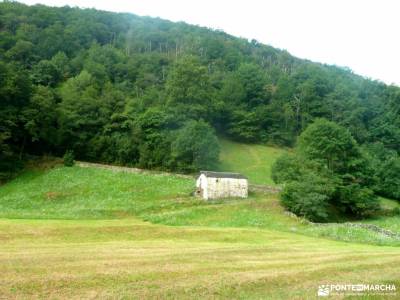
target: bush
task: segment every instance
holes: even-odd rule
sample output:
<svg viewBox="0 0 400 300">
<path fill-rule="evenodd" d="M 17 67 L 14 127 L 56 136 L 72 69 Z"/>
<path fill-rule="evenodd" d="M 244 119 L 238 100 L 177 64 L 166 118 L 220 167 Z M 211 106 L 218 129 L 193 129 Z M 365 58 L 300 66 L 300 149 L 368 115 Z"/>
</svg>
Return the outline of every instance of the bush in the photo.
<svg viewBox="0 0 400 300">
<path fill-rule="evenodd" d="M 16 175 L 24 166 L 23 162 L 17 157 L 15 156 L 4 156 L 0 154 L 0 184 L 10 179 Z M 3 159 L 5 157 L 8 159 Z"/>
<path fill-rule="evenodd" d="M 338 199 L 340 203 L 339 207 L 343 212 L 351 214 L 359 217 L 363 217 L 370 216 L 374 214 L 379 211 L 380 207 L 378 197 L 375 196 L 373 191 L 367 188 L 361 186 L 357 184 L 350 184 L 352 185 L 342 186 L 338 188 Z"/>
<path fill-rule="evenodd" d="M 374 178 L 373 187 L 374 191 L 383 196 L 394 199 L 400 200 L 400 158 L 396 151 L 385 148 L 382 143 L 376 143 L 372 144 L 366 145 L 363 148 L 364 154 L 368 159 L 370 163 L 371 167 L 370 172 Z"/>
<path fill-rule="evenodd" d="M 334 191 L 334 185 L 327 180 L 322 178 L 314 174 L 309 174 L 304 177 L 302 181 L 293 181 L 287 184 L 284 188 L 281 195 L 281 200 L 285 208 L 299 216 L 303 216 L 312 221 L 326 221 L 329 216 L 328 210 L 329 206 L 329 201 Z"/>
<path fill-rule="evenodd" d="M 287 154 L 283 154 L 276 160 L 272 166 L 271 173 L 272 178 L 274 182 L 278 184 L 292 181 L 297 180 L 301 180 L 301 166 L 299 160 L 295 155 Z"/>
<path fill-rule="evenodd" d="M 334 173 L 322 165 L 315 161 L 305 159 L 301 156 L 297 154 L 291 154 L 285 153 L 278 158 L 272 166 L 271 173 L 272 178 L 274 182 L 279 184 L 286 183 L 294 181 L 298 181 L 302 182 L 304 177 L 310 176 L 310 174 L 318 175 L 319 178 L 329 178 L 334 179 Z"/>
<path fill-rule="evenodd" d="M 273 166 L 272 171 L 272 176 L 275 182 L 286 184 L 282 194 L 282 203 L 289 210 L 296 214 L 314 221 L 328 220 L 336 210 L 346 214 L 361 217 L 369 216 L 375 214 L 380 209 L 378 199 L 368 187 L 373 186 L 376 180 L 373 174 L 374 164 L 370 164 L 351 135 L 345 128 L 334 123 L 323 119 L 318 119 L 312 124 L 300 135 L 299 142 L 294 155 L 286 155 L 279 158 Z M 396 180 L 390 180 L 387 189 L 396 184 Z M 390 170 L 398 170 L 392 163 Z M 388 177 L 396 178 L 395 171 Z"/>
<path fill-rule="evenodd" d="M 377 172 L 377 176 L 379 180 L 378 190 L 381 195 L 391 198 L 395 199 L 400 200 L 400 158 L 392 158 L 380 164 L 382 165 Z"/>
<path fill-rule="evenodd" d="M 400 208 L 399 207 L 395 207 L 392 211 L 392 215 L 395 216 L 400 216 Z"/>
<path fill-rule="evenodd" d="M 64 166 L 71 167 L 73 166 L 75 162 L 74 161 L 74 154 L 72 150 L 67 150 L 64 155 L 63 160 L 64 158 Z"/>
</svg>

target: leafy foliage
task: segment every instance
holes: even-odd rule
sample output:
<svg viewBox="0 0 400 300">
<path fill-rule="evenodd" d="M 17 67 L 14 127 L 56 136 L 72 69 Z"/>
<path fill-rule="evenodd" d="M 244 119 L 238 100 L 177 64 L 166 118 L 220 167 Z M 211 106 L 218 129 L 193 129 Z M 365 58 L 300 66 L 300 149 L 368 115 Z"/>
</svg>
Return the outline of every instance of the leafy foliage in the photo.
<svg viewBox="0 0 400 300">
<path fill-rule="evenodd" d="M 63 158 L 64 166 L 71 167 L 73 166 L 75 162 L 74 161 L 74 154 L 72 150 L 67 150 L 66 153 L 65 153 Z"/>
<path fill-rule="evenodd" d="M 279 184 L 292 181 L 300 181 L 302 177 L 302 163 L 298 156 L 296 156 L 293 154 L 285 153 L 278 158 L 272 166 L 271 170 L 272 178 L 274 182 Z"/>
<path fill-rule="evenodd" d="M 298 150 L 305 158 L 316 161 L 325 166 L 331 171 L 342 174 L 348 172 L 357 162 L 357 160 L 360 156 L 356 142 L 351 135 L 349 131 L 333 122 L 331 122 L 325 119 L 317 119 L 313 124 L 309 125 L 305 131 L 300 135 L 298 145 Z"/>
<path fill-rule="evenodd" d="M 189 121 L 183 128 L 178 131 L 177 136 L 172 145 L 172 160 L 177 169 L 182 170 L 189 171 L 201 169 L 211 169 L 215 168 L 219 157 L 219 146 L 217 138 L 213 133 L 213 129 L 206 123 L 202 121 Z"/>
<path fill-rule="evenodd" d="M 377 174 L 378 179 L 379 177 L 378 189 L 381 194 L 385 196 L 400 200 L 400 158 L 393 158 L 383 163 Z"/>
<path fill-rule="evenodd" d="M 357 184 L 347 184 L 349 185 L 338 186 L 338 199 L 333 201 L 339 201 L 341 205 L 337 205 L 343 212 L 354 215 L 360 217 L 370 216 L 379 210 L 379 203 L 376 197 L 371 189 L 361 186 Z"/>
<path fill-rule="evenodd" d="M 329 201 L 332 196 L 335 189 L 331 182 L 318 176 L 318 175 L 311 172 L 302 177 L 301 181 L 290 181 L 285 187 L 281 195 L 282 203 L 286 208 L 297 215 L 306 217 L 308 219 L 314 221 L 326 221 L 329 216 Z"/>
<path fill-rule="evenodd" d="M 400 200 L 400 158 L 398 154 L 394 150 L 390 150 L 384 147 L 383 143 L 373 143 L 375 144 L 370 144 L 363 147 L 363 151 L 370 162 L 372 171 L 374 175 L 374 190 L 381 195 L 384 196 L 395 199 Z"/>
<path fill-rule="evenodd" d="M 374 182 L 369 174 L 370 168 L 357 143 L 345 128 L 334 123 L 323 119 L 318 119 L 312 124 L 300 135 L 298 146 L 294 155 L 286 155 L 279 158 L 274 165 L 272 177 L 276 183 L 286 183 L 282 196 L 282 202 L 290 211 L 313 220 L 326 220 L 333 216 L 331 212 L 335 210 L 347 215 L 352 215 L 358 217 L 364 217 L 374 214 L 379 208 L 378 199 L 372 190 Z M 329 206 L 333 206 L 333 210 L 329 211 Z"/>
<path fill-rule="evenodd" d="M 61 156 L 70 148 L 79 159 L 140 166 L 148 168 L 192 170 L 205 166 L 196 159 L 188 159 L 186 153 L 192 153 L 195 146 L 182 140 L 191 121 L 202 120 L 209 125 L 211 141 L 216 133 L 234 140 L 292 146 L 300 134 L 317 118 L 324 118 L 346 127 L 350 131 L 343 136 L 335 126 L 327 125 L 319 134 L 326 134 L 326 139 L 335 139 L 334 149 L 324 148 L 324 140 L 316 141 L 314 154 L 304 149 L 310 159 L 319 160 L 317 153 L 324 155 L 329 168 L 343 175 L 363 168 L 357 160 L 358 154 L 353 152 L 355 140 L 361 144 L 381 142 L 385 148 L 400 151 L 400 88 L 356 76 L 348 69 L 319 64 L 295 58 L 288 53 L 256 42 L 233 37 L 223 32 L 186 24 L 122 14 L 68 7 L 52 8 L 41 5 L 29 6 L 14 2 L 5 1 L 0 3 L 0 155 L 3 172 L 9 172 L 15 161 L 22 162 L 25 153 L 39 154 L 48 153 Z M 342 161 L 334 153 L 350 155 Z M 179 156 L 185 163 L 176 162 Z M 312 142 L 305 135 L 306 143 Z M 387 181 L 385 187 L 393 183 Z"/>
</svg>

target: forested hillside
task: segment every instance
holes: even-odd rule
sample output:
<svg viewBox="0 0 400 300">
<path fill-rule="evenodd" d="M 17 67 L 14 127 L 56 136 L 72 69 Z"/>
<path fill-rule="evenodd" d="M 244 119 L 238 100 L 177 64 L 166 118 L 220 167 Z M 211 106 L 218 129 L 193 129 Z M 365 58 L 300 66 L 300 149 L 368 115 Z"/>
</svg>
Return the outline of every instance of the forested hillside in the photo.
<svg viewBox="0 0 400 300">
<path fill-rule="evenodd" d="M 218 159 L 218 134 L 242 142 L 259 142 L 279 145 L 292 146 L 305 127 L 316 118 L 324 118 L 346 126 L 360 145 L 380 142 L 379 149 L 400 151 L 400 88 L 363 78 L 344 68 L 319 64 L 293 57 L 287 52 L 253 41 L 237 38 L 222 32 L 183 23 L 175 23 L 159 19 L 70 7 L 52 8 L 40 5 L 30 6 L 8 1 L 0 3 L 0 174 L 4 177 L 20 165 L 26 154 L 49 154 L 62 155 L 68 150 L 72 150 L 78 159 L 133 165 L 142 167 L 186 171 L 212 167 Z"/>
</svg>

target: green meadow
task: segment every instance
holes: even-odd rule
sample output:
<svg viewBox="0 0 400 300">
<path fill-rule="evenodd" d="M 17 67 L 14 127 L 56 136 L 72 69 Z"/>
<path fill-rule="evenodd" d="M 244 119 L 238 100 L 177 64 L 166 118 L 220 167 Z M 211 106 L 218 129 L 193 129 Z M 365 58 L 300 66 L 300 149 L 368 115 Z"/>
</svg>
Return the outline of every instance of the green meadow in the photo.
<svg viewBox="0 0 400 300">
<path fill-rule="evenodd" d="M 0 290 L 2 297 L 9 299 L 44 298 L 64 299 L 77 298 L 155 298 L 191 299 L 195 298 L 258 299 L 315 299 L 318 285 L 329 283 L 387 283 L 400 285 L 400 276 L 396 265 L 400 265 L 399 239 L 365 229 L 336 224 L 317 226 L 285 213 L 276 194 L 257 193 L 251 192 L 249 199 L 231 199 L 207 202 L 192 196 L 194 178 L 163 174 L 155 172 L 133 173 L 94 168 L 56 166 L 48 169 L 31 168 L 10 182 L 0 187 Z M 268 171 L 274 159 L 282 150 L 261 146 L 249 146 L 223 141 L 221 169 L 233 171 L 241 171 L 249 177 L 251 183 L 272 183 Z M 387 215 L 364 221 L 400 233 L 400 217 Z M 394 211 L 399 203 L 386 199 L 381 199 L 382 207 L 388 212 Z M 373 295 L 363 295 L 367 299 L 379 299 Z M 231 160 L 236 151 L 241 159 Z M 273 153 L 269 159 L 265 151 Z"/>
<path fill-rule="evenodd" d="M 79 299 L 95 298 L 118 299 L 276 299 L 315 299 L 319 284 L 344 282 L 355 283 L 363 282 L 400 284 L 398 269 L 400 254 L 397 247 L 377 246 L 338 242 L 268 229 L 244 228 L 215 228 L 203 226 L 175 226 L 155 225 L 132 218 L 114 220 L 0 220 L 0 257 L 1 277 L 0 294 L 6 299 Z M 366 296 L 362 299 L 380 299 Z"/>
<path fill-rule="evenodd" d="M 220 140 L 221 149 L 219 169 L 225 171 L 239 172 L 247 176 L 252 184 L 262 184 L 275 185 L 271 178 L 271 167 L 276 159 L 286 151 L 285 149 L 270 146 L 254 144 L 246 144 L 238 143 L 224 139 Z"/>
</svg>

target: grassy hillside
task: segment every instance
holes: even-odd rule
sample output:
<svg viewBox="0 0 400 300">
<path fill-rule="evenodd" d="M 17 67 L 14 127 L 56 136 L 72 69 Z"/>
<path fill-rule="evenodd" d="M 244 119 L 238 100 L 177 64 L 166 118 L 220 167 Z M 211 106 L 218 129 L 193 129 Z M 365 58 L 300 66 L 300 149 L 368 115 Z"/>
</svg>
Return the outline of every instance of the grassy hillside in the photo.
<svg viewBox="0 0 400 300">
<path fill-rule="evenodd" d="M 88 218 L 93 219 L 127 217 L 155 210 L 166 209 L 170 206 L 180 205 L 185 206 L 191 202 L 178 201 L 182 198 L 188 198 L 192 190 L 193 182 L 188 179 L 173 176 L 159 175 L 147 175 L 135 174 L 90 168 L 83 168 L 77 167 L 69 168 L 59 167 L 48 172 L 34 171 L 29 171 L 23 174 L 13 181 L 0 188 L 0 217 L 17 218 L 66 218 L 71 219 Z"/>
<path fill-rule="evenodd" d="M 70 168 L 62 167 L 57 167 L 49 171 L 28 171 L 13 181 L 0 188 L 0 217 L 7 218 L 54 219 L 105 219 L 138 218 L 155 223 L 178 226 L 247 227 L 293 232 L 314 236 L 319 236 L 348 241 L 387 245 L 400 245 L 400 240 L 393 239 L 364 229 L 343 227 L 334 225 L 323 227 L 313 226 L 305 223 L 298 219 L 285 214 L 276 195 L 253 193 L 245 200 L 229 200 L 206 202 L 191 195 L 194 189 L 194 179 L 152 173 L 144 174 L 128 173 L 102 169 L 74 167 Z M 394 217 L 387 221 L 389 218 L 371 220 L 368 222 L 381 222 L 384 227 L 395 228 L 400 224 L 400 218 Z"/>
<path fill-rule="evenodd" d="M 274 184 L 271 178 L 271 167 L 273 163 L 280 155 L 286 151 L 281 148 L 267 146 L 254 144 L 243 144 L 230 141 L 225 139 L 220 140 L 221 149 L 219 170 L 226 171 L 240 172 L 248 177 L 250 182 L 256 184 L 267 184 L 271 185 Z"/>
<path fill-rule="evenodd" d="M 364 282 L 400 284 L 397 269 L 392 267 L 400 263 L 399 245 L 400 240 L 359 228 L 350 228 L 337 225 L 314 226 L 285 214 L 275 195 L 254 194 L 248 199 L 207 202 L 191 197 L 195 179 L 151 173 L 139 174 L 92 168 L 71 167 L 57 167 L 48 171 L 29 171 L 0 188 L 0 260 L 1 278 L 0 294 L 7 298 L 86 298 L 93 297 L 124 298 L 160 298 L 264 298 L 267 294 L 271 299 L 314 298 L 319 284 L 341 282 Z M 393 230 L 399 229 L 400 217 L 371 220 Z M 386 206 L 395 204 L 386 201 Z"/>
</svg>

